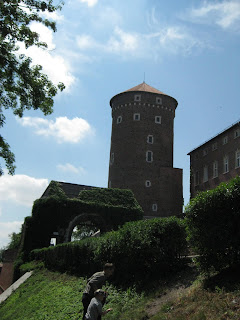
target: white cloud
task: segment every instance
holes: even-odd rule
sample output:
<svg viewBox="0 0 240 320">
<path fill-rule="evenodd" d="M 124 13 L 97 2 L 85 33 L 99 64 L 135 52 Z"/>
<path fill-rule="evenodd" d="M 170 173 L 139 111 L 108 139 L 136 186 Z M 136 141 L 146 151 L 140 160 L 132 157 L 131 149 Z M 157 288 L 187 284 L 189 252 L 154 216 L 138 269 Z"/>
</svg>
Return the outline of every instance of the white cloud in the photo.
<svg viewBox="0 0 240 320">
<path fill-rule="evenodd" d="M 95 6 L 97 4 L 98 0 L 80 0 L 80 2 L 85 3 L 87 3 L 88 6 L 91 7 Z"/>
<path fill-rule="evenodd" d="M 21 231 L 21 226 L 23 222 L 24 221 L 14 221 L 10 222 L 0 222 L 0 248 L 2 248 L 9 244 L 10 240 L 9 235 L 14 232 L 18 233 L 19 232 Z"/>
<path fill-rule="evenodd" d="M 125 32 L 117 26 L 114 30 L 114 34 L 110 39 L 108 42 L 106 47 L 107 51 L 118 53 L 118 54 L 122 52 L 136 52 L 139 46 L 139 38 L 141 38 L 139 34 L 133 33 Z"/>
<path fill-rule="evenodd" d="M 159 26 L 156 27 L 156 32 L 148 33 L 144 34 L 127 32 L 118 27 L 115 28 L 112 34 L 107 42 L 103 44 L 98 42 L 92 37 L 88 35 L 82 35 L 77 37 L 77 44 L 80 50 L 93 50 L 93 52 L 98 52 L 98 55 L 103 54 L 112 54 L 119 55 L 122 57 L 147 58 L 152 57 L 156 58 L 163 55 L 165 53 L 178 54 L 182 54 L 184 55 L 192 53 L 193 49 L 201 48 L 207 45 L 195 38 L 183 28 L 171 26 L 171 27 L 162 28 Z"/>
<path fill-rule="evenodd" d="M 5 173 L 0 179 L 0 201 L 7 201 L 9 200 L 21 205 L 25 206 L 30 207 L 32 206 L 34 201 L 40 197 L 46 188 L 48 184 L 48 179 L 37 179 L 26 175 L 22 175 L 18 174 L 11 176 Z"/>
<path fill-rule="evenodd" d="M 67 164 L 62 165 L 64 164 L 58 164 L 57 167 L 60 171 L 68 172 L 76 174 L 84 174 L 86 173 L 85 169 L 79 166 L 80 167 L 75 167 L 75 166 L 69 163 L 65 163 Z"/>
<path fill-rule="evenodd" d="M 91 36 L 87 35 L 76 36 L 77 45 L 80 49 L 85 50 L 90 48 L 99 47 L 97 46 L 101 47 Z"/>
<path fill-rule="evenodd" d="M 72 119 L 68 119 L 67 117 L 59 117 L 55 119 L 55 121 L 42 118 L 35 117 L 24 117 L 20 119 L 16 118 L 21 125 L 34 128 L 36 134 L 48 137 L 52 137 L 56 138 L 59 143 L 68 142 L 72 143 L 76 143 L 80 142 L 88 136 L 94 133 L 93 129 L 87 121 L 81 118 L 76 117 Z"/>
<path fill-rule="evenodd" d="M 216 24 L 225 29 L 236 26 L 237 23 L 239 28 L 240 16 L 240 1 L 224 1 L 220 3 L 216 2 L 212 3 L 213 2 L 204 1 L 204 4 L 200 8 L 196 9 L 192 9 L 190 12 L 190 17 L 198 22 L 208 23 L 212 23 Z"/>
<path fill-rule="evenodd" d="M 66 86 L 66 90 L 69 90 L 72 85 L 76 80 L 72 73 L 71 66 L 70 62 L 64 57 L 60 55 L 55 52 L 56 48 L 53 39 L 53 31 L 48 28 L 40 23 L 35 22 L 31 24 L 31 29 L 39 34 L 39 40 L 48 44 L 48 49 L 43 49 L 35 46 L 31 46 L 27 50 L 22 43 L 19 43 L 19 52 L 24 54 L 32 58 L 33 65 L 40 64 L 43 68 L 43 72 L 48 75 L 55 85 L 59 82 L 63 82 Z"/>
</svg>

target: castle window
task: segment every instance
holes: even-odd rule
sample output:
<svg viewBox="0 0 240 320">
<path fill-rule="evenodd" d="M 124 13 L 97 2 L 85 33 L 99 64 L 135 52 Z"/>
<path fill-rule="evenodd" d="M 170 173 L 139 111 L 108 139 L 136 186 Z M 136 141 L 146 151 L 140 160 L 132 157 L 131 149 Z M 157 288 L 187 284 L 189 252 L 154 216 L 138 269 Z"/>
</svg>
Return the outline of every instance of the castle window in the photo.
<svg viewBox="0 0 240 320">
<path fill-rule="evenodd" d="M 134 113 L 133 118 L 134 121 L 139 121 L 140 119 L 140 114 L 138 113 Z"/>
<path fill-rule="evenodd" d="M 146 180 L 145 183 L 146 188 L 147 187 L 151 187 L 151 181 L 150 180 Z"/>
<path fill-rule="evenodd" d="M 228 142 L 228 136 L 225 136 L 223 139 L 223 145 L 227 144 Z"/>
<path fill-rule="evenodd" d="M 225 156 L 223 160 L 223 173 L 225 173 L 229 172 L 229 157 L 227 156 Z"/>
<path fill-rule="evenodd" d="M 141 101 L 141 95 L 134 95 L 134 101 Z"/>
<path fill-rule="evenodd" d="M 117 119 L 117 124 L 121 123 L 122 121 L 122 116 L 118 116 Z"/>
<path fill-rule="evenodd" d="M 212 144 L 212 151 L 215 151 L 217 148 L 217 142 L 216 142 Z"/>
<path fill-rule="evenodd" d="M 153 152 L 151 151 L 147 151 L 146 154 L 146 161 L 148 162 L 152 162 L 153 160 Z"/>
<path fill-rule="evenodd" d="M 114 153 L 112 151 L 110 158 L 110 164 L 112 165 L 114 162 Z"/>
<path fill-rule="evenodd" d="M 218 176 L 218 163 L 219 162 L 215 161 L 213 163 L 213 178 L 219 177 Z"/>
<path fill-rule="evenodd" d="M 155 116 L 155 123 L 161 124 L 161 116 Z"/>
<path fill-rule="evenodd" d="M 240 167 L 240 150 L 237 150 L 235 156 L 235 167 L 238 168 Z"/>
<path fill-rule="evenodd" d="M 208 180 L 208 166 L 204 166 L 203 171 L 203 182 L 207 182 Z"/>
<path fill-rule="evenodd" d="M 196 171 L 194 177 L 194 182 L 195 186 L 199 185 L 199 171 Z"/>
<path fill-rule="evenodd" d="M 238 127 L 238 129 L 234 131 L 234 139 L 240 137 L 240 130 Z"/>
<path fill-rule="evenodd" d="M 153 136 L 152 135 L 148 135 L 147 138 L 147 143 L 152 144 L 153 144 Z"/>
<path fill-rule="evenodd" d="M 152 205 L 152 211 L 156 212 L 157 210 L 157 204 L 155 203 L 153 204 Z"/>
<path fill-rule="evenodd" d="M 156 97 L 156 104 L 162 104 L 162 98 L 158 97 Z"/>
<path fill-rule="evenodd" d="M 111 188 L 111 181 L 109 181 L 109 186 L 107 187 Z"/>
<path fill-rule="evenodd" d="M 205 148 L 203 151 L 203 156 L 206 156 L 208 153 L 208 148 Z"/>
</svg>

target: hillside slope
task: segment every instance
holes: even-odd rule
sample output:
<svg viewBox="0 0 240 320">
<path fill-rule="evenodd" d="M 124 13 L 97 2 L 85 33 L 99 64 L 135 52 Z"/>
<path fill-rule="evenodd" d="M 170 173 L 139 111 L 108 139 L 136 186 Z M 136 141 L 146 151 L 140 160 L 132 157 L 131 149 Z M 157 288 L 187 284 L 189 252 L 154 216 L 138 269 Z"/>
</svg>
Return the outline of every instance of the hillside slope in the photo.
<svg viewBox="0 0 240 320">
<path fill-rule="evenodd" d="M 240 320 L 240 279 L 237 271 L 226 272 L 216 276 L 207 281 L 201 281 L 194 267 L 191 266 L 167 279 L 163 279 L 153 283 L 141 293 L 137 293 L 134 289 L 122 290 L 118 289 L 112 285 L 108 285 L 109 298 L 106 307 L 112 307 L 113 311 L 106 315 L 104 319 L 108 320 L 112 319 L 131 320 L 174 320 L 203 320 L 207 319 L 218 320 Z M 0 320 L 41 320 L 45 319 L 50 320 L 76 320 L 81 319 L 82 311 L 81 294 L 86 282 L 85 279 L 49 271 L 45 269 L 40 270 L 35 270 L 33 275 L 23 284 L 4 302 L 0 306 Z"/>
</svg>

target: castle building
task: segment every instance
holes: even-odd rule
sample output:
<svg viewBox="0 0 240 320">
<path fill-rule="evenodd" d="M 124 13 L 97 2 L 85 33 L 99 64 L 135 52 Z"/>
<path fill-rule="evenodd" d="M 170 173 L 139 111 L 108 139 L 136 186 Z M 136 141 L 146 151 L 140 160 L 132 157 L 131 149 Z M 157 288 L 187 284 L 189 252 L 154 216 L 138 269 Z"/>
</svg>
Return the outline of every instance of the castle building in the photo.
<svg viewBox="0 0 240 320">
<path fill-rule="evenodd" d="M 240 122 L 238 121 L 212 138 L 190 152 L 188 154 L 190 157 L 190 197 L 192 198 L 196 196 L 198 192 L 213 189 L 222 182 L 226 182 L 240 174 Z"/>
<path fill-rule="evenodd" d="M 183 202 L 182 181 L 182 169 L 173 168 L 174 117 L 178 102 L 173 98 L 154 88 L 144 82 L 139 85 L 116 95 L 110 101 L 110 105 L 112 109 L 112 128 L 109 169 L 108 188 L 118 188 L 131 189 L 139 203 L 143 207 L 145 217 L 163 217 L 181 214 Z"/>
</svg>

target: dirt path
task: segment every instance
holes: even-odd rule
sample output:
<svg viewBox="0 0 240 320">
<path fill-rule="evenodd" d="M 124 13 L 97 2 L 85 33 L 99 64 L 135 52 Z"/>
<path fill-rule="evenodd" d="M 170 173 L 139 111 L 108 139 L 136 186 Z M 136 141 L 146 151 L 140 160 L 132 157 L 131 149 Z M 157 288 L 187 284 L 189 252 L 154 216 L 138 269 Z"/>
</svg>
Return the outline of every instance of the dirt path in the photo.
<svg viewBox="0 0 240 320">
<path fill-rule="evenodd" d="M 163 305 L 175 300 L 186 294 L 191 286 L 193 282 L 196 278 L 198 274 L 197 270 L 196 269 L 193 265 L 189 265 L 189 267 L 176 275 L 171 281 L 171 282 L 166 283 L 165 288 L 165 290 L 163 289 L 162 293 L 161 293 L 149 303 L 148 304 L 146 309 L 148 316 L 141 320 L 146 320 L 153 316 L 154 315 L 159 312 Z"/>
</svg>

